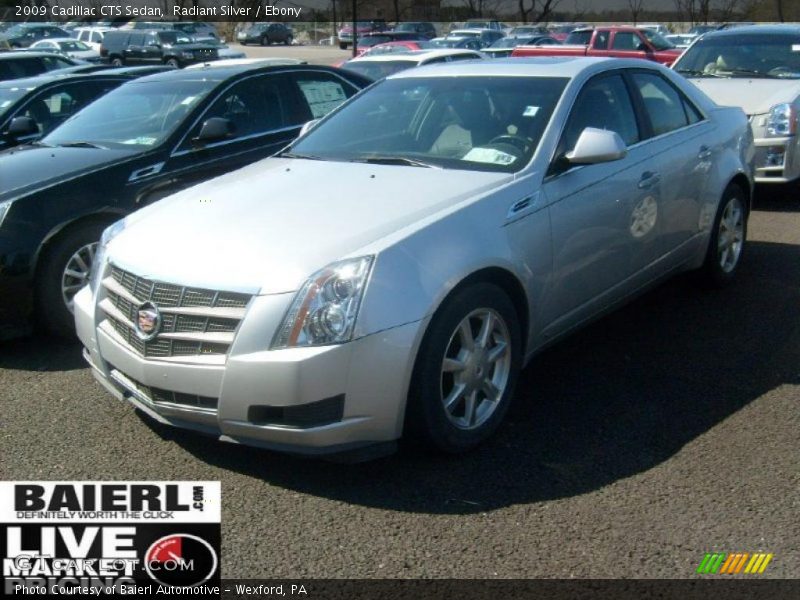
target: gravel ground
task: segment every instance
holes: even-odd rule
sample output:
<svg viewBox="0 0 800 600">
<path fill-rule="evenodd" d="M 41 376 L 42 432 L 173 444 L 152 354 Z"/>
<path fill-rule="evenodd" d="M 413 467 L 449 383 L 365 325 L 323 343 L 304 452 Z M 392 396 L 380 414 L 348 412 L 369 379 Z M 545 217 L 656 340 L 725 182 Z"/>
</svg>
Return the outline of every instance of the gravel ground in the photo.
<svg viewBox="0 0 800 600">
<path fill-rule="evenodd" d="M 706 551 L 774 552 L 766 577 L 796 577 L 800 571 L 800 451 L 798 444 L 800 418 L 800 203 L 796 190 L 784 193 L 763 194 L 751 219 L 748 250 L 738 282 L 726 291 L 699 291 L 686 276 L 675 279 L 541 355 L 523 374 L 508 423 L 490 443 L 462 458 L 431 457 L 408 452 L 363 465 L 337 465 L 220 443 L 158 425 L 104 393 L 84 366 L 78 345 L 34 337 L 0 345 L 0 472 L 4 479 L 221 480 L 223 491 L 222 573 L 226 577 L 604 577 L 690 578 Z"/>
</svg>

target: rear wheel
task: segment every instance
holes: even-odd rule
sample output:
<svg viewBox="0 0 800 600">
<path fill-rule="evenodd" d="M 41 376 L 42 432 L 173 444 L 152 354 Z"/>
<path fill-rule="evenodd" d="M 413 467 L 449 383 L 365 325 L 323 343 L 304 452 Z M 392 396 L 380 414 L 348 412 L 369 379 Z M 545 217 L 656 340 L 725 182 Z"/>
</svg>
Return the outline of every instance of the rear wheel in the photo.
<svg viewBox="0 0 800 600">
<path fill-rule="evenodd" d="M 166 65 L 176 69 L 180 67 L 179 61 L 175 58 L 170 58 L 165 61 Z"/>
<path fill-rule="evenodd" d="M 36 284 L 37 290 L 37 319 L 48 332 L 63 336 L 74 336 L 73 300 L 78 291 L 88 283 L 97 245 L 105 225 L 100 222 L 73 229 L 58 237 L 44 253 Z"/>
<path fill-rule="evenodd" d="M 339 44 L 339 48 L 343 50 L 347 49 L 348 45 L 346 43 L 340 42 Z"/>
<path fill-rule="evenodd" d="M 507 412 L 521 362 L 521 340 L 516 312 L 510 299 L 499 287 L 487 283 L 480 283 L 465 288 L 452 297 L 436 314 L 427 332 L 418 356 L 409 396 L 406 417 L 406 430 L 438 450 L 450 453 L 464 452 L 476 446 L 494 433 Z"/>
<path fill-rule="evenodd" d="M 124 62 L 121 57 L 113 57 L 111 60 L 111 65 L 115 67 L 120 67 L 124 66 Z"/>
<path fill-rule="evenodd" d="M 746 196 L 742 189 L 737 184 L 730 184 L 724 192 L 717 211 L 705 260 L 700 272 L 702 278 L 704 282 L 716 287 L 720 287 L 726 285 L 732 281 L 738 269 L 745 248 L 747 221 Z"/>
</svg>

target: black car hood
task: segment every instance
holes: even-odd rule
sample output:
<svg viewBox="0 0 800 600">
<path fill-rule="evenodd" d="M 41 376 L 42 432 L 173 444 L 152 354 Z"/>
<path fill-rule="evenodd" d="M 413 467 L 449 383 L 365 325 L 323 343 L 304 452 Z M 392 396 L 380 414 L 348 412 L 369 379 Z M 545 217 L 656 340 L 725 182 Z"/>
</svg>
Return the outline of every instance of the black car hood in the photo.
<svg viewBox="0 0 800 600">
<path fill-rule="evenodd" d="M 85 147 L 53 147 L 33 145 L 26 145 L 0 152 L 0 201 L 12 199 L 39 189 L 45 188 L 88 172 L 115 164 L 140 154 L 135 150 L 116 150 Z"/>
</svg>

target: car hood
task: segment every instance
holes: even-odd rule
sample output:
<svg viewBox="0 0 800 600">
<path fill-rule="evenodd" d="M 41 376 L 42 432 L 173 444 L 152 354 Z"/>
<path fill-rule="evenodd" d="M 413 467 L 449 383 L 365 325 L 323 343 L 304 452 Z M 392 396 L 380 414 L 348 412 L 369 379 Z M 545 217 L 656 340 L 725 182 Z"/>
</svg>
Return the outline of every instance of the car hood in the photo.
<svg viewBox="0 0 800 600">
<path fill-rule="evenodd" d="M 83 173 L 115 164 L 136 154 L 137 151 L 88 148 L 60 147 L 26 145 L 13 148 L 0 153 L 0 201 L 8 200 L 24 195 L 33 191 L 51 186 L 77 176 Z"/>
<path fill-rule="evenodd" d="M 742 108 L 747 115 L 766 114 L 775 103 L 792 102 L 800 95 L 800 80 L 773 79 L 723 78 L 710 77 L 706 78 L 691 78 L 692 83 L 714 100 L 718 104 L 726 106 L 737 106 Z"/>
<path fill-rule="evenodd" d="M 107 256 L 119 267 L 151 279 L 204 288 L 267 294 L 296 291 L 312 273 L 343 257 L 359 255 L 366 246 L 453 205 L 485 193 L 513 177 L 506 174 L 336 162 L 270 158 L 209 181 L 169 197 L 128 217 L 126 229 L 110 242 Z"/>
</svg>

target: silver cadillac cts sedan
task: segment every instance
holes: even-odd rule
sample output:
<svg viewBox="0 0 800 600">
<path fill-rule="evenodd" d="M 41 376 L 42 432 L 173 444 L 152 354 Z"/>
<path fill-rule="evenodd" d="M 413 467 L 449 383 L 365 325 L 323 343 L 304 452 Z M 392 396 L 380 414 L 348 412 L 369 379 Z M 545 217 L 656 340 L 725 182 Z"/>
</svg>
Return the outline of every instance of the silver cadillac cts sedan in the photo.
<svg viewBox="0 0 800 600">
<path fill-rule="evenodd" d="M 692 270 L 708 283 L 721 286 L 733 279 L 743 255 L 753 182 L 753 138 L 742 109 L 720 107 L 673 71 L 645 61 L 574 58 L 513 59 L 439 65 L 404 71 L 372 86 L 311 127 L 283 153 L 171 196 L 109 227 L 102 237 L 91 282 L 75 299 L 77 330 L 96 378 L 111 392 L 160 422 L 208 433 L 223 440 L 309 454 L 367 454 L 406 435 L 444 452 L 461 452 L 478 445 L 497 429 L 508 409 L 518 372 L 539 350 L 674 273 Z"/>
</svg>

